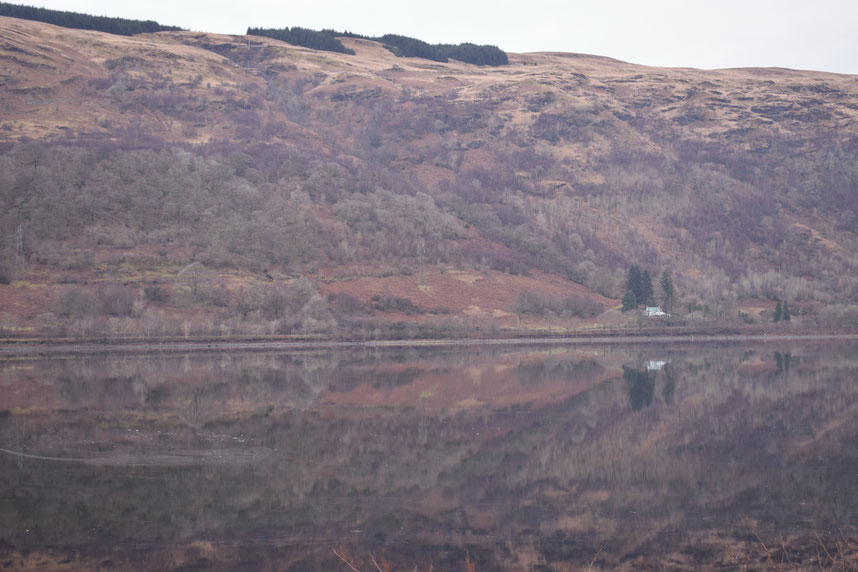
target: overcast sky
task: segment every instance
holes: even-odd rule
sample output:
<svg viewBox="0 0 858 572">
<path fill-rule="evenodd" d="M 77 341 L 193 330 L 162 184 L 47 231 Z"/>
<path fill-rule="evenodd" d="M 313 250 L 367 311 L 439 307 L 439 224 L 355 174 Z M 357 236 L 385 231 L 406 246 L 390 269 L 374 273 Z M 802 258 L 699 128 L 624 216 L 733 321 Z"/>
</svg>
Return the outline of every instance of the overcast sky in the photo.
<svg viewBox="0 0 858 572">
<path fill-rule="evenodd" d="M 243 34 L 247 27 L 287 27 L 330 28 L 372 35 L 395 33 L 416 37 L 432 43 L 470 42 L 492 44 L 510 52 L 561 51 L 603 55 L 645 65 L 708 68 L 773 66 L 858 74 L 858 0 L 591 0 L 587 1 L 521 0 L 435 0 L 413 3 L 406 0 L 148 0 L 144 2 L 118 2 L 114 0 L 12 0 L 16 3 L 102 15 L 152 20 L 198 31 Z"/>
</svg>

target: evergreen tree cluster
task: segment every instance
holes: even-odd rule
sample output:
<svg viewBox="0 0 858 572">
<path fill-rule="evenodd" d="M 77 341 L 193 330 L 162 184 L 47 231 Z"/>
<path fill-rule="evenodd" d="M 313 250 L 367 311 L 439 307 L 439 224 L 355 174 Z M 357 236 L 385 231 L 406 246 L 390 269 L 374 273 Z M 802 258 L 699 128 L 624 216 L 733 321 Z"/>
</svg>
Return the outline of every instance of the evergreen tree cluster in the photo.
<svg viewBox="0 0 858 572">
<path fill-rule="evenodd" d="M 383 43 L 386 48 L 399 57 L 416 57 L 441 62 L 447 62 L 448 58 L 432 45 L 422 40 L 394 34 L 387 34 L 376 39 Z"/>
<path fill-rule="evenodd" d="M 654 295 L 651 276 L 648 270 L 642 270 L 638 265 L 634 264 L 628 269 L 627 280 L 627 291 L 633 292 L 636 304 L 649 304 L 653 303 Z"/>
<path fill-rule="evenodd" d="M 398 57 L 416 57 L 441 62 L 447 62 L 452 59 L 476 65 L 496 66 L 509 64 L 507 54 L 495 46 L 468 43 L 456 44 L 430 44 L 421 40 L 401 35 L 389 34 L 378 37 L 365 36 L 351 32 L 340 32 L 330 29 L 317 31 L 300 28 L 271 29 L 249 28 L 246 34 L 266 36 L 293 44 L 321 50 L 352 54 L 353 50 L 347 48 L 336 38 L 341 37 L 356 38 L 380 42 Z"/>
<path fill-rule="evenodd" d="M 508 58 L 505 52 L 495 46 L 483 45 L 476 45 L 471 43 L 453 44 L 437 44 L 433 45 L 423 41 L 405 36 L 388 34 L 376 39 L 396 55 L 400 57 L 418 57 L 435 61 L 446 62 L 452 59 L 476 65 L 500 66 L 508 64 Z"/>
<path fill-rule="evenodd" d="M 181 31 L 179 27 L 162 25 L 150 20 L 145 21 L 101 16 L 94 16 L 86 14 L 5 3 L 0 1 L 0 16 L 4 16 L 41 22 L 68 28 L 99 31 L 119 35 L 129 36 L 144 33 L 151 33 L 165 31 Z"/>
<path fill-rule="evenodd" d="M 278 29 L 248 28 L 247 35 L 265 36 L 295 45 L 318 50 L 354 55 L 354 51 L 344 46 L 341 41 L 336 38 L 332 30 L 317 31 L 309 29 L 297 27 Z"/>
<path fill-rule="evenodd" d="M 496 46 L 488 45 L 478 45 L 471 43 L 462 43 L 457 45 L 449 44 L 442 44 L 438 46 L 446 53 L 449 58 L 468 63 L 481 66 L 496 66 L 507 65 L 509 62 L 507 54 Z"/>
<path fill-rule="evenodd" d="M 785 321 L 791 321 L 791 312 L 789 308 L 788 303 L 785 301 L 778 300 L 774 313 L 773 321 L 778 322 L 782 320 Z"/>
</svg>

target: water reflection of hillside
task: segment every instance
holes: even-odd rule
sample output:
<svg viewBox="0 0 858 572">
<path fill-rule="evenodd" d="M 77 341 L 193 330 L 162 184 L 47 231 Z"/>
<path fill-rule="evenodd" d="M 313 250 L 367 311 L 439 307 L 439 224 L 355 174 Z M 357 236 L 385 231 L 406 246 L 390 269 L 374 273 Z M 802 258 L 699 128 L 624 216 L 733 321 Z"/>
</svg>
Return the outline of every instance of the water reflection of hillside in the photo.
<svg viewBox="0 0 858 572">
<path fill-rule="evenodd" d="M 857 545 L 858 389 L 852 382 L 858 369 L 856 346 L 830 345 L 814 347 L 737 347 L 501 349 L 320 352 L 52 359 L 0 364 L 0 387 L 6 396 L 0 418 L 0 474 L 0 555 L 36 554 L 98 559 L 109 553 L 114 564 L 131 566 L 135 558 L 162 559 L 168 569 L 188 561 L 235 569 L 253 561 L 281 568 L 328 569 L 340 563 L 331 547 L 363 559 L 369 551 L 405 567 L 463 568 L 468 553 L 481 569 L 587 565 L 598 555 L 596 566 L 636 568 L 648 562 L 683 568 L 766 555 L 755 535 L 781 544 L 791 563 L 811 563 L 821 542 L 833 550 L 835 530 L 843 553 Z M 77 459 L 64 463 L 32 456 Z M 143 554 L 128 545 L 151 547 Z"/>
</svg>

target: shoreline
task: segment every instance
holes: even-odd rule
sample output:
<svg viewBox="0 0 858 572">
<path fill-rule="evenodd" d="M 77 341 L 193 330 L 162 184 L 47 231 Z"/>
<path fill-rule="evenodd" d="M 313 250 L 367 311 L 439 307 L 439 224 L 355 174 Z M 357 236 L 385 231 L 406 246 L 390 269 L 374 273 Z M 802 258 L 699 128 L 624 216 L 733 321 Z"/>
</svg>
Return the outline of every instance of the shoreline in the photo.
<svg viewBox="0 0 858 572">
<path fill-rule="evenodd" d="M 454 339 L 450 338 L 371 340 L 289 340 L 266 341 L 257 340 L 241 341 L 237 340 L 207 341 L 159 341 L 122 343 L 111 342 L 51 343 L 0 341 L 0 359 L 7 356 L 69 355 L 112 353 L 208 352 L 223 351 L 331 350 L 361 348 L 401 348 L 505 346 L 590 345 L 620 344 L 625 345 L 671 343 L 707 343 L 849 341 L 858 340 L 858 333 L 774 334 L 761 333 L 751 334 L 690 334 L 630 335 L 625 333 L 616 335 L 494 338 L 474 338 Z"/>
</svg>

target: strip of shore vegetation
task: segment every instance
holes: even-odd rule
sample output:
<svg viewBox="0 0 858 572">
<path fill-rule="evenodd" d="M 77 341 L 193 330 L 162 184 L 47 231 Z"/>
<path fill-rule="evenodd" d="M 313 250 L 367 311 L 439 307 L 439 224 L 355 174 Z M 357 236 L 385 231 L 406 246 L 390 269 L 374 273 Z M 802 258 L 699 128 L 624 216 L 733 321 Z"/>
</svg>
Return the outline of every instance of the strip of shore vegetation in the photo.
<svg viewBox="0 0 858 572">
<path fill-rule="evenodd" d="M 743 331 L 737 328 L 712 328 L 691 331 L 661 330 L 638 330 L 561 333 L 525 332 L 507 332 L 506 336 L 484 336 L 414 338 L 348 339 L 325 335 L 309 336 L 272 336 L 200 338 L 143 338 L 106 340 L 57 338 L 9 338 L 0 340 L 0 360 L 4 356 L 49 355 L 113 353 L 190 352 L 321 350 L 353 348 L 384 348 L 480 346 L 644 344 L 786 342 L 838 341 L 858 341 L 858 333 L 823 331 Z"/>
</svg>

